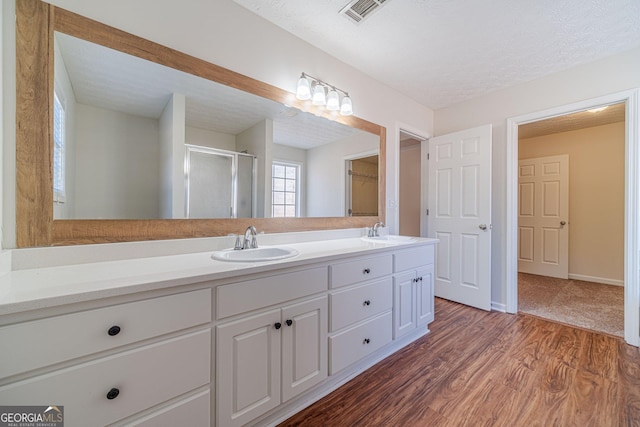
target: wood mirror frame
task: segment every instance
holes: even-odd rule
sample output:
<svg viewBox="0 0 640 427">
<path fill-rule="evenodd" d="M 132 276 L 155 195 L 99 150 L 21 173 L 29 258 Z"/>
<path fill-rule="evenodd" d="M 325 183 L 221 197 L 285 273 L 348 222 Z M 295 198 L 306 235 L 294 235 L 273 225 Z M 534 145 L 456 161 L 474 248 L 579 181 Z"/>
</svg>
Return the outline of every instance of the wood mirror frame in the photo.
<svg viewBox="0 0 640 427">
<path fill-rule="evenodd" d="M 365 227 L 384 220 L 386 131 L 384 127 L 353 116 L 345 117 L 332 117 L 326 112 L 296 99 L 292 93 L 199 59 L 37 0 L 16 0 L 16 240 L 18 248 L 31 247 L 222 236 L 232 233 L 242 233 L 247 226 L 252 225 L 267 233 Z M 52 116 L 54 76 L 54 31 L 61 32 L 194 75 L 264 97 L 380 136 L 380 144 L 378 217 L 205 219 L 97 220 L 53 220 L 53 209 Z"/>
</svg>

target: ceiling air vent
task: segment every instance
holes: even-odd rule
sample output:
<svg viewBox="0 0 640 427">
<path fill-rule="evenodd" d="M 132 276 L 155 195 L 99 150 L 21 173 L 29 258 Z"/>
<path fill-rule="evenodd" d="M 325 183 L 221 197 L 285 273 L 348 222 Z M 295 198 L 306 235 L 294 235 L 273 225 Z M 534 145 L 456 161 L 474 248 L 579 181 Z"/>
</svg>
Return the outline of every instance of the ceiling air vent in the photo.
<svg viewBox="0 0 640 427">
<path fill-rule="evenodd" d="M 351 21 L 357 24 L 361 23 L 375 11 L 390 0 L 353 0 L 346 5 L 340 12 L 340 14 L 344 15 Z"/>
</svg>

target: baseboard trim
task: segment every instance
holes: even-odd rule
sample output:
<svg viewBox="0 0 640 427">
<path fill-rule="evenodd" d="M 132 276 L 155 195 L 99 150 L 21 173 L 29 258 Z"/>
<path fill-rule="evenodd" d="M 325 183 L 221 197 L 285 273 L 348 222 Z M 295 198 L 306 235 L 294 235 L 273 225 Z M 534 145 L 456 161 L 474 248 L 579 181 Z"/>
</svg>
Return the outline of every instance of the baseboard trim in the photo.
<svg viewBox="0 0 640 427">
<path fill-rule="evenodd" d="M 569 279 L 585 281 L 617 286 L 621 286 L 624 287 L 624 281 L 622 280 L 604 278 L 584 275 L 576 274 L 569 273 L 568 275 Z"/>
<path fill-rule="evenodd" d="M 492 311 L 506 312 L 506 304 L 501 303 L 493 301 L 491 303 L 491 307 Z"/>
</svg>

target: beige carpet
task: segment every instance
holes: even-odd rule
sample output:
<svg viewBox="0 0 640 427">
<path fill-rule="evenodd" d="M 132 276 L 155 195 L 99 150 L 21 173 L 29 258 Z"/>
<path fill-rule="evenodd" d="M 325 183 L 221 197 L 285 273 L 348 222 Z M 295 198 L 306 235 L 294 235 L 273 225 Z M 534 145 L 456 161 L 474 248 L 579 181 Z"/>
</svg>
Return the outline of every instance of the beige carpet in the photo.
<svg viewBox="0 0 640 427">
<path fill-rule="evenodd" d="M 620 337 L 624 337 L 624 288 L 620 286 L 615 286 L 575 280 L 567 280 L 522 273 L 518 273 L 518 303 L 519 311 L 551 320 Z"/>
</svg>

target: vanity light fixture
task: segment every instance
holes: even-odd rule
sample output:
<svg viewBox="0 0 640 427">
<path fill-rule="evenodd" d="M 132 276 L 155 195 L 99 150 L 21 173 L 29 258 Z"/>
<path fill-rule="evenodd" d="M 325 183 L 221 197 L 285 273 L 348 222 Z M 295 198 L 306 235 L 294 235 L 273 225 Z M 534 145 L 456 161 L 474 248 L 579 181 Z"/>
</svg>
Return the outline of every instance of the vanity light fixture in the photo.
<svg viewBox="0 0 640 427">
<path fill-rule="evenodd" d="M 337 111 L 344 116 L 348 116 L 353 114 L 352 102 L 347 92 L 303 72 L 297 83 L 296 97 L 301 100 L 307 100 L 311 99 L 312 104 L 318 106 L 324 106 L 331 111 Z M 342 94 L 342 100 L 340 100 L 340 94 Z"/>
</svg>

